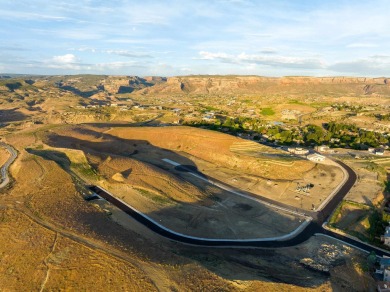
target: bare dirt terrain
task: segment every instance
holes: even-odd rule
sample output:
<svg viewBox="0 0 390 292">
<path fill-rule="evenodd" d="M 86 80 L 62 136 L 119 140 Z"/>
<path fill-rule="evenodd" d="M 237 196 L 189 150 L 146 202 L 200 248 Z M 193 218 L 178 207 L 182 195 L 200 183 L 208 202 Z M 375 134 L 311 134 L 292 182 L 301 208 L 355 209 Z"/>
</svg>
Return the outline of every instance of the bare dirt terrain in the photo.
<svg viewBox="0 0 390 292">
<path fill-rule="evenodd" d="M 367 162 L 356 160 L 347 160 L 346 162 L 353 167 L 355 171 L 358 175 L 358 180 L 355 185 L 351 190 L 346 197 L 346 199 L 360 203 L 371 205 L 374 200 L 380 195 L 383 190 L 383 185 L 378 174 L 369 169 Z"/>
<path fill-rule="evenodd" d="M 0 147 L 0 167 L 4 165 L 4 164 L 8 159 L 10 156 L 9 152 L 5 149 Z"/>
<path fill-rule="evenodd" d="M 294 159 L 285 159 L 282 151 L 278 152 L 280 156 L 274 155 L 271 160 L 268 156 L 256 157 L 238 155 L 229 150 L 234 142 L 244 142 L 243 140 L 227 135 L 216 132 L 193 128 L 183 127 L 151 128 L 127 128 L 117 127 L 109 130 L 105 133 L 124 139 L 130 139 L 147 141 L 154 146 L 179 152 L 183 152 L 196 158 L 210 162 L 218 166 L 245 172 L 246 173 L 272 179 L 280 179 L 278 178 L 291 179 L 300 178 L 304 173 L 314 167 L 314 164 L 306 160 Z M 183 165 L 186 161 L 177 161 Z M 266 163 L 258 163 L 263 161 Z"/>
<path fill-rule="evenodd" d="M 369 214 L 369 207 L 364 205 L 357 205 L 359 204 L 354 205 L 353 203 L 347 201 L 342 205 L 339 216 L 336 220 L 336 226 L 340 229 L 350 233 L 360 233 L 364 236 L 368 236 L 366 230 L 369 226 L 369 222 L 368 218 Z"/>
<path fill-rule="evenodd" d="M 80 163 L 82 159 L 75 160 L 75 150 L 71 153 L 61 147 L 75 147 L 84 151 L 86 158 L 96 170 L 97 174 L 94 182 L 101 185 L 122 199 L 159 222 L 176 231 L 189 235 L 210 238 L 262 238 L 280 236 L 293 231 L 302 223 L 302 218 L 275 210 L 269 207 L 227 192 L 175 170 L 161 159 L 169 157 L 174 160 L 182 161 L 184 165 L 194 164 L 191 160 L 177 153 L 153 146 L 146 140 L 141 139 L 127 140 L 118 140 L 114 147 L 106 148 L 112 137 L 106 135 L 88 128 L 73 128 L 56 130 L 60 135 L 48 134 L 46 142 L 53 147 L 49 148 L 30 150 L 31 153 L 54 159 L 66 168 Z M 58 158 L 63 151 L 69 157 L 73 157 L 66 167 L 67 159 Z M 63 133 L 70 134 L 72 138 L 63 137 Z M 214 135 L 206 131 L 198 131 L 203 134 Z M 164 133 L 165 129 L 160 127 L 160 132 Z M 197 129 L 192 130 L 195 134 Z"/>
<path fill-rule="evenodd" d="M 303 276 L 306 280 L 300 290 L 305 291 L 309 288 L 320 291 L 331 289 L 323 274 L 305 269 L 299 262 L 299 255 L 295 261 L 290 255 L 287 259 L 283 254 L 271 252 L 232 251 L 228 253 L 218 250 L 203 248 L 194 253 L 194 249 L 172 243 L 158 236 L 149 237 L 150 232 L 143 227 L 132 223 L 125 225 L 129 229 L 125 230 L 108 217 L 102 209 L 84 201 L 78 191 L 78 184 L 55 162 L 27 152 L 23 148 L 40 142 L 16 135 L 7 140 L 22 153 L 10 169 L 17 182 L 13 189 L 1 196 L 0 201 L 1 206 L 0 227 L 2 235 L 0 252 L 2 261 L 1 288 L 5 290 L 16 288 L 25 290 L 56 289 L 67 287 L 72 290 L 97 289 L 104 287 L 111 289 L 151 291 L 156 288 L 163 291 L 188 289 L 189 290 L 247 291 L 283 289 L 299 288 Z M 282 277 L 276 276 L 280 270 L 284 271 Z M 274 282 L 265 281 L 272 275 Z M 131 221 L 130 216 L 122 219 Z M 286 267 L 286 263 L 290 263 L 290 268 Z"/>
<path fill-rule="evenodd" d="M 299 116 L 304 124 L 312 123 L 318 125 L 331 121 L 355 124 L 362 127 L 385 131 L 389 129 L 388 112 L 389 87 L 386 78 L 315 78 L 297 77 L 275 78 L 225 76 L 196 76 L 164 78 L 152 77 L 148 78 L 82 75 L 78 76 L 51 76 L 5 80 L 0 84 L 0 133 L 2 140 L 18 149 L 18 157 L 9 170 L 14 180 L 0 195 L 0 291 L 87 290 L 166 291 L 369 291 L 376 288 L 366 270 L 366 254 L 361 254 L 333 240 L 317 236 L 298 246 L 276 249 L 244 249 L 202 248 L 175 243 L 159 236 L 105 201 L 84 201 L 88 193 L 85 183 L 101 185 L 165 225 L 181 232 L 198 236 L 244 238 L 285 234 L 297 226 L 300 220 L 245 199 L 235 197 L 163 161 L 167 158 L 237 188 L 307 210 L 317 207 L 342 179 L 340 170 L 336 167 L 313 163 L 280 150 L 225 134 L 187 127 L 163 127 L 188 120 L 201 120 L 211 112 L 226 117 L 255 119 L 266 127 L 282 122 L 288 127 L 297 125 Z M 375 203 L 381 182 L 374 170 L 356 160 L 350 165 L 358 171 L 359 180 L 347 198 L 362 203 Z M 349 204 L 342 210 L 338 223 L 355 232 L 366 227 L 355 223 L 364 214 Z M 312 184 L 310 195 L 296 192 L 297 185 Z M 8 154 L 0 149 L 0 165 Z"/>
</svg>

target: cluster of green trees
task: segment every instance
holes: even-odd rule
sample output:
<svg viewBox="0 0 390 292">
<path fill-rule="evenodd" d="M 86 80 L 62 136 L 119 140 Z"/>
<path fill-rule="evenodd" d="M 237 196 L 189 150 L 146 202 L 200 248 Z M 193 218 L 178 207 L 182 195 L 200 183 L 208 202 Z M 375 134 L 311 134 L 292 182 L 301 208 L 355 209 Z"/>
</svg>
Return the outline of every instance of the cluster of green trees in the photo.
<svg viewBox="0 0 390 292">
<path fill-rule="evenodd" d="M 363 106 L 361 105 L 354 105 L 348 104 L 342 103 L 344 104 L 332 104 L 331 107 L 340 111 L 341 110 L 349 110 L 355 112 L 359 112 L 363 110 Z"/>
<path fill-rule="evenodd" d="M 340 146 L 349 146 L 355 148 L 360 148 L 365 145 L 366 146 L 377 147 L 380 145 L 389 144 L 389 138 L 384 135 L 380 133 L 365 130 L 361 129 L 354 125 L 346 124 L 332 122 L 325 125 L 325 128 L 328 132 L 331 138 L 341 140 L 338 142 L 334 142 Z"/>
<path fill-rule="evenodd" d="M 282 145 L 289 145 L 294 143 L 298 143 L 308 145 L 320 145 L 324 144 L 333 147 L 351 147 L 356 149 L 360 149 L 366 147 L 377 147 L 381 145 L 389 144 L 389 138 L 380 133 L 363 130 L 354 125 L 331 122 L 322 127 L 310 124 L 294 128 L 287 129 L 282 125 L 276 125 L 270 126 L 269 123 L 261 120 L 243 117 L 233 118 L 228 117 L 224 119 L 217 119 L 211 123 L 207 121 L 185 123 L 186 125 L 206 128 L 219 131 L 224 131 L 235 135 L 242 133 L 254 134 L 254 139 L 259 140 L 262 135 L 266 135 L 268 140 L 277 142 Z"/>
</svg>

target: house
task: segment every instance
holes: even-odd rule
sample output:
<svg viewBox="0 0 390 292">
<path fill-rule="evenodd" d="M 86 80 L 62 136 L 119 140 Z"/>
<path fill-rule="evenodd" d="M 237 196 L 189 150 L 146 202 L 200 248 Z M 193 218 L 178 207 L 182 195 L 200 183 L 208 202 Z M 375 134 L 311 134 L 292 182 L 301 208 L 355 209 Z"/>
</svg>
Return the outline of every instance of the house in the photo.
<svg viewBox="0 0 390 292">
<path fill-rule="evenodd" d="M 315 153 L 311 154 L 306 156 L 308 160 L 318 162 L 324 161 L 325 160 L 325 156 Z"/>
<path fill-rule="evenodd" d="M 319 146 L 318 145 L 317 150 L 321 152 L 326 152 L 330 151 L 330 148 L 329 147 L 325 145 L 320 145 L 322 146 Z"/>
<path fill-rule="evenodd" d="M 375 148 L 371 147 L 369 147 L 368 150 L 369 153 L 375 153 Z"/>
<path fill-rule="evenodd" d="M 380 292 L 390 292 L 390 282 L 380 281 L 378 282 L 377 283 L 377 291 Z"/>
<path fill-rule="evenodd" d="M 380 257 L 379 266 L 380 264 L 380 269 L 383 270 L 390 267 L 390 257 L 384 256 L 381 259 Z"/>
<path fill-rule="evenodd" d="M 309 150 L 307 149 L 302 148 L 298 147 L 289 147 L 287 150 L 288 152 L 299 155 L 305 155 L 309 153 Z"/>
<path fill-rule="evenodd" d="M 385 230 L 385 232 L 383 236 L 381 238 L 385 245 L 390 246 L 390 226 L 387 226 Z"/>
<path fill-rule="evenodd" d="M 390 257 L 384 256 L 381 259 L 380 257 L 379 266 L 380 264 L 380 269 L 375 272 L 378 274 L 383 275 L 383 281 L 387 282 L 390 281 Z"/>
<path fill-rule="evenodd" d="M 375 149 L 375 155 L 378 155 L 383 156 L 384 154 L 384 149 L 382 148 L 378 148 L 380 149 Z"/>
</svg>

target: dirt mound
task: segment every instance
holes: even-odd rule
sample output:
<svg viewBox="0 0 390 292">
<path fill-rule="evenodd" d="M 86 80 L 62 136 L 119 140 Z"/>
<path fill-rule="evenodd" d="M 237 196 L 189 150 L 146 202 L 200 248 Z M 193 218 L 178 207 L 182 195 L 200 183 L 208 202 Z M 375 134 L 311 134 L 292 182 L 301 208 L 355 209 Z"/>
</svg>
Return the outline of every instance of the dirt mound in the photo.
<svg viewBox="0 0 390 292">
<path fill-rule="evenodd" d="M 98 169 L 99 173 L 106 177 L 110 182 L 110 178 L 116 182 L 124 183 L 130 185 L 134 188 L 139 188 L 152 191 L 155 195 L 164 197 L 173 201 L 188 202 L 193 202 L 203 198 L 205 195 L 193 185 L 180 180 L 168 172 L 145 163 L 130 158 L 114 157 L 105 160 L 99 164 Z"/>
<path fill-rule="evenodd" d="M 120 173 L 115 173 L 112 177 L 112 179 L 118 182 L 124 182 L 125 179 L 124 178 L 122 174 Z"/>
</svg>

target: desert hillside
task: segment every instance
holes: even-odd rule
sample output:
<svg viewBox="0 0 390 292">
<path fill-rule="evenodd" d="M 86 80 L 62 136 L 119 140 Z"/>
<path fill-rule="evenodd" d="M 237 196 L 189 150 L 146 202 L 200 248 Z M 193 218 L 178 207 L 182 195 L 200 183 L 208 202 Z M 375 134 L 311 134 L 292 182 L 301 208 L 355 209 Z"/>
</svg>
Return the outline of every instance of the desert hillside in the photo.
<svg viewBox="0 0 390 292">
<path fill-rule="evenodd" d="M 106 132 L 112 135 L 125 139 L 145 140 L 158 147 L 175 151 L 183 152 L 199 159 L 230 169 L 234 169 L 245 173 L 272 179 L 298 179 L 306 172 L 314 167 L 313 163 L 309 161 L 290 157 L 285 157 L 283 152 L 264 146 L 262 157 L 254 157 L 236 154 L 230 150 L 232 146 L 242 143 L 247 147 L 257 147 L 258 143 L 252 142 L 249 146 L 243 139 L 220 133 L 206 130 L 186 127 L 148 128 L 120 128 L 119 127 Z M 267 152 L 272 155 L 272 159 L 267 156 Z"/>
<path fill-rule="evenodd" d="M 352 92 L 358 94 L 370 94 L 376 92 L 386 94 L 390 94 L 390 88 L 388 78 L 342 77 L 283 77 L 279 78 L 255 76 L 181 76 L 168 78 L 166 83 L 161 83 L 154 86 L 143 89 L 139 92 L 148 93 L 196 93 L 200 94 L 215 93 L 234 93 L 249 94 L 262 93 L 260 94 L 278 92 L 288 90 L 303 90 L 316 92 L 320 93 L 324 91 L 326 92 L 335 91 L 339 93 L 345 93 Z"/>
</svg>

